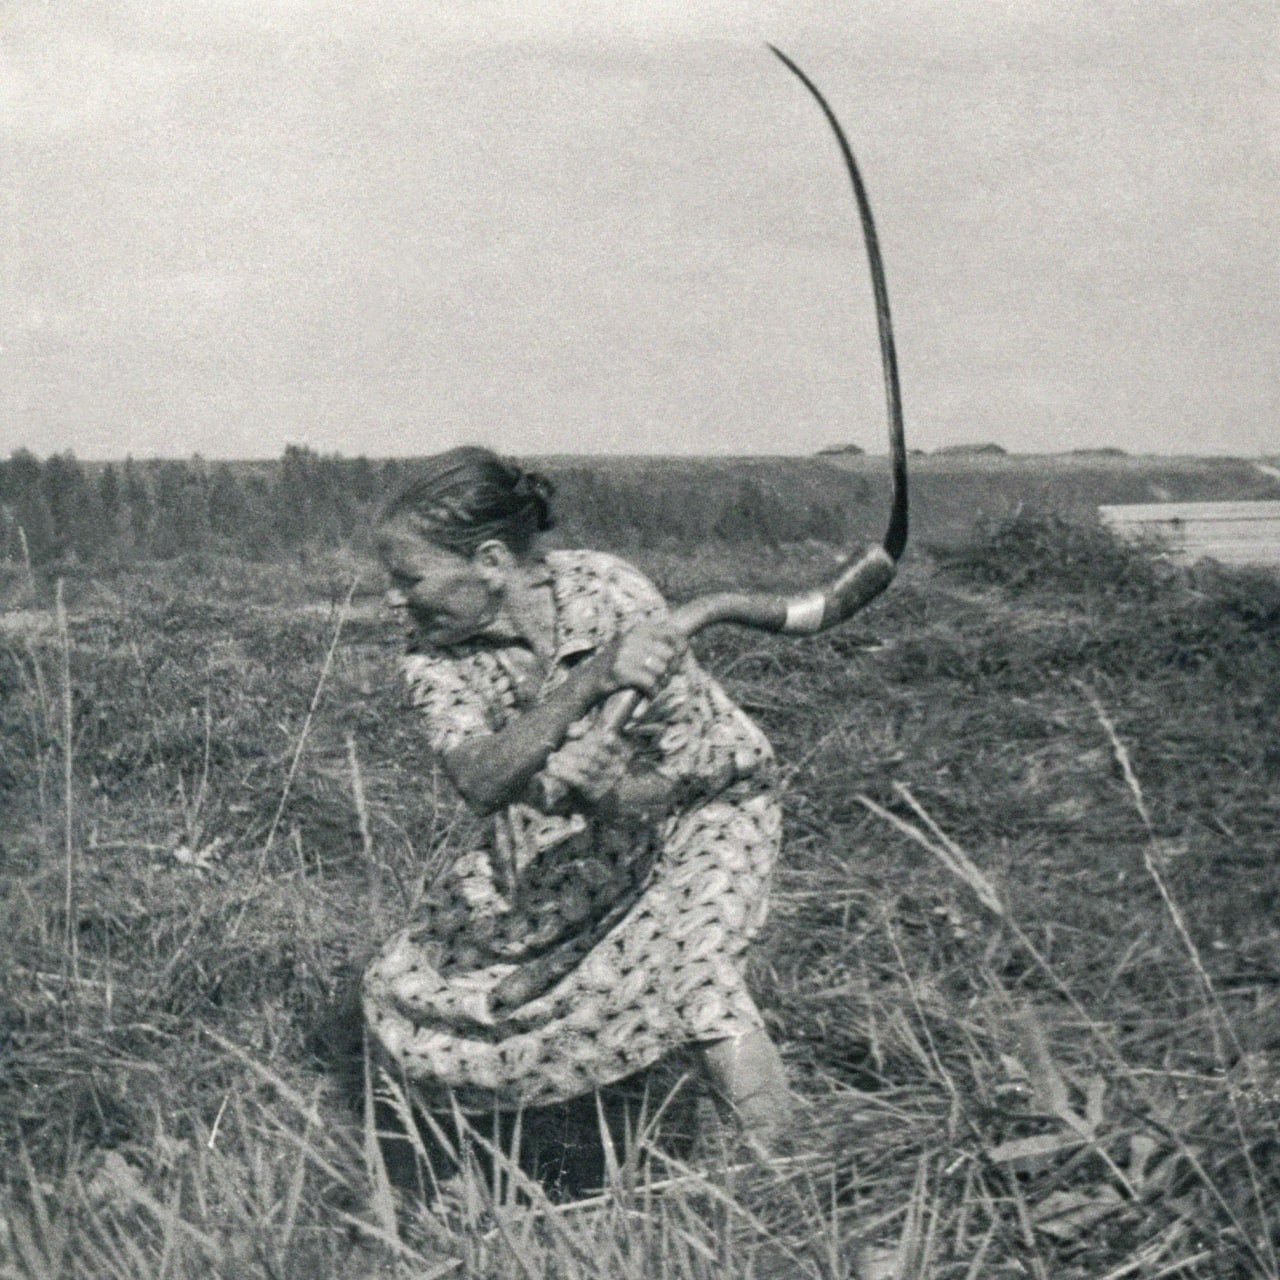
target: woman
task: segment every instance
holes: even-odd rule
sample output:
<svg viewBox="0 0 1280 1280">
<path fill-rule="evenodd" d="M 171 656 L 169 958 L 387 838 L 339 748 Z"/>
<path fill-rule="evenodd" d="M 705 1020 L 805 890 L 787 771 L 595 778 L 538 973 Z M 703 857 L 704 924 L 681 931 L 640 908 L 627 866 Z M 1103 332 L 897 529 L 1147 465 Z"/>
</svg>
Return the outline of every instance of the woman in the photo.
<svg viewBox="0 0 1280 1280">
<path fill-rule="evenodd" d="M 517 1108 L 561 1102 L 645 1068 L 678 1044 L 697 1042 L 713 1085 L 753 1144 L 767 1148 L 787 1125 L 790 1099 L 781 1062 L 739 972 L 742 953 L 762 924 L 781 831 L 772 751 L 762 733 L 695 662 L 653 585 L 617 557 L 586 551 L 539 551 L 538 534 L 552 526 L 547 482 L 484 449 L 468 446 L 438 456 L 387 506 L 378 524 L 378 547 L 392 584 L 389 602 L 407 612 L 412 635 L 403 673 L 426 720 L 431 746 L 460 795 L 478 812 L 494 815 L 492 845 L 457 859 L 418 921 L 387 944 L 364 978 L 364 1012 L 377 1042 L 432 1106 L 453 1097 L 465 1109 Z M 600 726 L 602 708 L 612 694 L 629 688 L 645 699 L 621 735 Z"/>
</svg>

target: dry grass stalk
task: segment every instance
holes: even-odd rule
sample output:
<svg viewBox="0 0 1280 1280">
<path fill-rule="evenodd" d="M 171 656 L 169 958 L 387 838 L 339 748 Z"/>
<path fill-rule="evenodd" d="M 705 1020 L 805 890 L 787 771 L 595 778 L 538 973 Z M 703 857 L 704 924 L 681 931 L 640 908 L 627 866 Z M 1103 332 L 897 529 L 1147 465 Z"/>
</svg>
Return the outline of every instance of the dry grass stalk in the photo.
<svg viewBox="0 0 1280 1280">
<path fill-rule="evenodd" d="M 65 606 L 63 580 L 59 578 L 56 585 L 55 608 L 56 624 L 60 647 L 62 696 L 61 703 L 62 718 L 61 731 L 62 742 L 63 786 L 65 957 L 69 967 L 69 993 L 74 991 L 79 975 L 78 938 L 75 916 L 74 783 L 73 699 L 71 682 L 69 625 Z"/>
<path fill-rule="evenodd" d="M 1089 702 L 1109 742 L 1133 803 L 1148 836 L 1143 853 L 1144 867 L 1156 886 L 1164 906 L 1205 992 L 1219 1016 L 1212 1025 L 1216 1042 L 1221 1026 L 1233 1035 L 1230 1022 L 1222 1008 L 1213 982 L 1187 926 L 1181 909 L 1174 897 L 1153 855 L 1153 849 L 1159 845 L 1159 840 L 1128 750 L 1120 738 L 1111 719 L 1095 693 L 1082 683 L 1076 682 Z M 1215 1043 L 1216 1054 L 1221 1061 L 1223 1056 L 1220 1044 Z"/>
<path fill-rule="evenodd" d="M 33 607 L 38 599 L 38 590 L 28 540 L 24 526 L 19 525 L 17 531 L 27 578 L 30 600 Z"/>
<path fill-rule="evenodd" d="M 913 811 L 927 827 L 937 843 L 932 847 L 935 853 L 953 873 L 965 881 L 982 903 L 998 917 L 1004 918 L 1007 914 L 996 888 L 991 881 L 977 866 L 962 848 L 943 831 L 923 807 L 904 783 L 895 780 L 894 791 L 906 801 Z"/>
<path fill-rule="evenodd" d="M 287 805 L 303 753 L 332 665 L 344 624 L 349 614 L 351 603 L 360 581 L 360 574 L 355 574 L 340 605 L 330 640 L 307 712 L 297 738 L 279 800 L 258 858 L 252 882 L 228 934 L 233 940 L 237 937 L 248 907 L 262 881 L 267 861 Z"/>
<path fill-rule="evenodd" d="M 338 611 L 337 618 L 308 709 L 296 741 L 278 804 L 260 854 L 256 874 L 261 875 L 285 810 L 298 770 L 299 765 L 333 662 L 339 640 L 360 578 L 357 574 L 352 580 Z"/>
<path fill-rule="evenodd" d="M 857 798 L 865 807 L 930 852 L 950 871 L 972 889 L 980 902 L 990 910 L 1028 953 L 1113 1061 L 1123 1064 L 1122 1056 L 1104 1027 L 1084 1007 L 1070 986 L 1021 925 L 1005 908 L 999 894 L 990 880 L 952 839 L 946 835 L 905 786 L 900 786 L 900 792 L 929 828 L 932 837 L 860 793 Z"/>
<path fill-rule="evenodd" d="M 936 838 L 931 839 L 917 827 L 888 810 L 864 794 L 857 795 L 858 801 L 871 812 L 931 853 L 954 875 L 968 885 L 984 907 L 1001 919 L 1006 918 L 1006 910 L 990 881 L 952 841 L 943 835 L 904 785 L 896 783 L 895 788 L 917 813 L 921 814 Z"/>
<path fill-rule="evenodd" d="M 373 859 L 373 848 L 366 795 L 354 735 L 347 732 L 345 739 L 354 802 L 356 810 L 362 849 L 366 862 L 372 867 Z"/>
</svg>

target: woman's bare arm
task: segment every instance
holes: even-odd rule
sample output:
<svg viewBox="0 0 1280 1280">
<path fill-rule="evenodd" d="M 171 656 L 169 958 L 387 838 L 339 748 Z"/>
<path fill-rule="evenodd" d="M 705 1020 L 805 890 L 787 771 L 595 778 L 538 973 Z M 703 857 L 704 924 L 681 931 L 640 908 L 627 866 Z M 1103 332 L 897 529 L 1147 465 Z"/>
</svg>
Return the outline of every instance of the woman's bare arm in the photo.
<svg viewBox="0 0 1280 1280">
<path fill-rule="evenodd" d="M 463 743 L 445 755 L 444 766 L 451 780 L 465 800 L 478 812 L 488 813 L 518 799 L 550 754 L 564 742 L 570 727 L 597 704 L 621 688 L 634 688 L 651 697 L 665 681 L 672 665 L 684 651 L 685 639 L 664 621 L 639 624 L 590 659 L 580 664 L 545 700 L 512 718 L 501 731 Z"/>
<path fill-rule="evenodd" d="M 451 781 L 470 806 L 482 813 L 491 812 L 519 798 L 534 775 L 543 767 L 549 754 L 563 742 L 570 726 L 614 690 L 601 661 L 595 657 L 581 664 L 546 700 L 516 716 L 499 732 L 465 742 L 444 755 L 443 763 Z"/>
</svg>

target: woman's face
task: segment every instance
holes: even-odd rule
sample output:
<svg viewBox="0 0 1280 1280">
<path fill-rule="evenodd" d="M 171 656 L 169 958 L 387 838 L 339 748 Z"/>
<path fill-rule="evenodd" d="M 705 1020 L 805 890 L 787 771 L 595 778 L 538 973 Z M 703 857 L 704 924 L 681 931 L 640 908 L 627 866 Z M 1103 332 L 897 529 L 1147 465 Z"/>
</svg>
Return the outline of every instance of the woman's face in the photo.
<svg viewBox="0 0 1280 1280">
<path fill-rule="evenodd" d="M 486 573 L 473 559 L 442 549 L 394 523 L 381 531 L 378 552 L 392 582 L 386 598 L 388 604 L 407 611 L 420 637 L 434 646 L 447 647 L 481 634 L 496 618 L 502 594 L 491 573 Z"/>
</svg>

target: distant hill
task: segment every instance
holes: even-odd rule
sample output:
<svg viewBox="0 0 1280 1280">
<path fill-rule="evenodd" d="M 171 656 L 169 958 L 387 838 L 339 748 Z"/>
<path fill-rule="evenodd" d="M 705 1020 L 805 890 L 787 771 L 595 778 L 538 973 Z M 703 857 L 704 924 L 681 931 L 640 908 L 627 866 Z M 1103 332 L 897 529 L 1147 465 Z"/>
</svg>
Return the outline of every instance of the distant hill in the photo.
<svg viewBox="0 0 1280 1280">
<path fill-rule="evenodd" d="M 942 456 L 965 455 L 971 455 L 999 457 L 1007 456 L 1008 452 L 1003 446 L 995 443 L 959 443 L 939 447 L 934 453 Z"/>
</svg>

